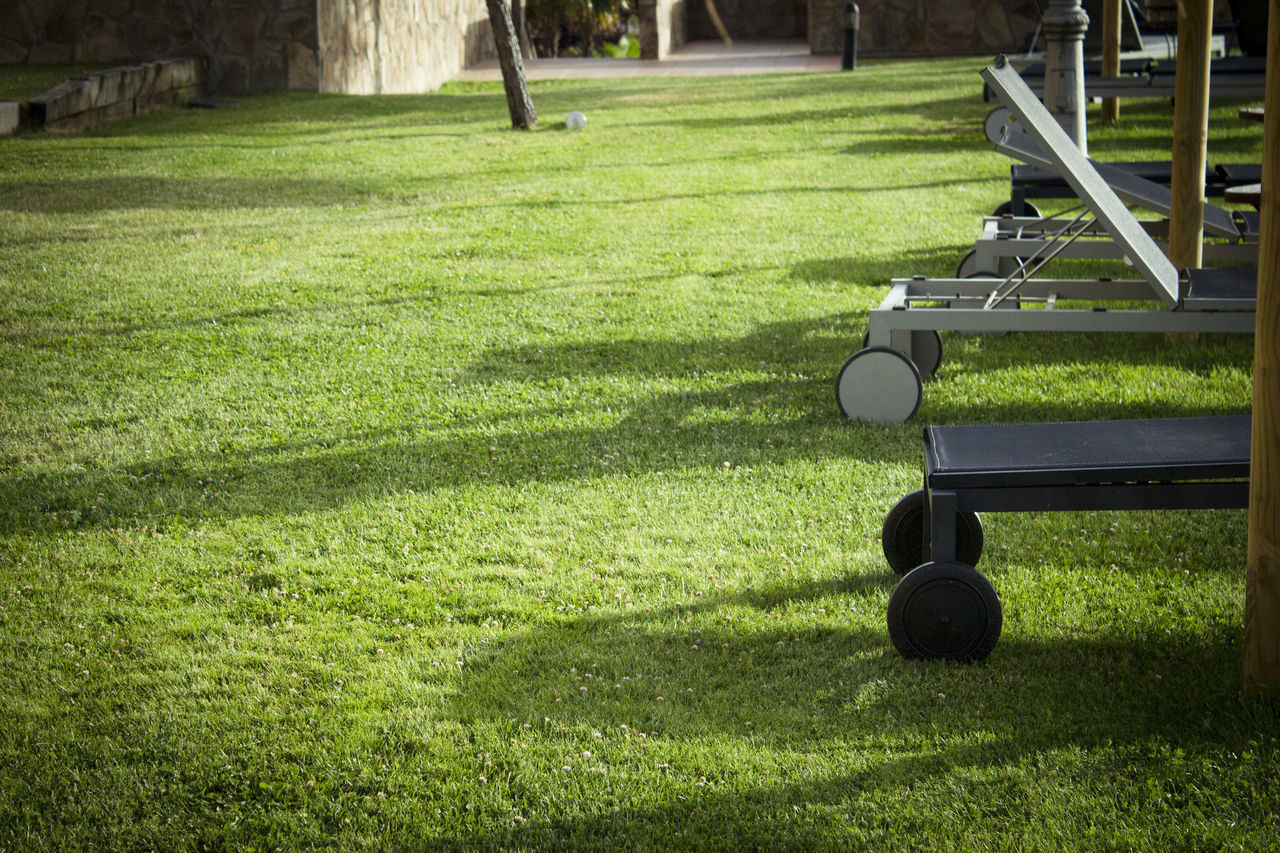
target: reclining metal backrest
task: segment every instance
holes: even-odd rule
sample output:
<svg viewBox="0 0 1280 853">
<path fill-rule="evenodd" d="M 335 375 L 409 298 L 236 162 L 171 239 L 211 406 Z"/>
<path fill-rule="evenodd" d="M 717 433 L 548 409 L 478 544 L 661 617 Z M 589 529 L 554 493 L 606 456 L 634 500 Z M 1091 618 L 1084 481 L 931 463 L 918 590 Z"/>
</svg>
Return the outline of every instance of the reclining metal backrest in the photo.
<svg viewBox="0 0 1280 853">
<path fill-rule="evenodd" d="M 1030 135 L 1024 132 L 1020 123 L 1013 121 L 1013 112 L 1005 107 L 998 107 L 987 116 L 984 127 L 986 135 L 998 151 L 1037 168 L 1056 174 L 1060 174 L 1053 162 L 1043 153 Z M 1168 217 L 1172 208 L 1171 191 L 1169 187 L 1115 166 L 1090 159 L 1089 162 L 1122 200 Z M 1252 235 L 1234 220 L 1233 213 L 1207 202 L 1204 206 L 1204 230 L 1208 234 L 1235 242 Z"/>
<path fill-rule="evenodd" d="M 1159 298 L 1171 309 L 1178 306 L 1180 281 L 1178 270 L 1135 218 L 1094 163 L 1085 156 L 1003 56 L 995 66 L 989 66 L 982 71 L 983 78 L 1018 121 L 1020 130 L 1005 129 L 1005 144 L 1018 152 L 1018 158 L 1033 157 L 1032 164 L 1054 172 L 1064 178 L 1097 219 L 1124 249 L 1126 258 L 1134 264 L 1156 291 Z M 1018 140 L 1018 134 L 1025 134 L 1030 140 Z M 988 137 L 995 130 L 988 124 Z"/>
</svg>

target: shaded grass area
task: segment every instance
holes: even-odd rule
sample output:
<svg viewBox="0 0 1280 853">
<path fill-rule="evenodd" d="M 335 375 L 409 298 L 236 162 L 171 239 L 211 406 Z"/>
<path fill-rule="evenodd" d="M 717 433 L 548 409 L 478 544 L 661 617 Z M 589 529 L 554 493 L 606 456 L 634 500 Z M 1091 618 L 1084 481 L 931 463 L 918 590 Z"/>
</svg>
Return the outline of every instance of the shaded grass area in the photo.
<svg viewBox="0 0 1280 853">
<path fill-rule="evenodd" d="M 877 542 L 884 512 L 920 479 L 920 423 L 1212 414 L 1249 410 L 1251 340 L 1118 336 L 947 336 L 943 363 L 914 424 L 845 423 L 831 386 L 893 275 L 949 275 L 978 234 L 978 218 L 1008 196 L 1008 164 L 981 139 L 980 59 L 866 63 L 856 74 L 535 83 L 544 131 L 511 133 L 498 85 L 455 85 L 431 96 L 358 98 L 291 93 L 244 97 L 238 110 L 158 112 L 82 135 L 0 139 L 0 686 L 0 846 L 20 848 L 591 847 L 651 848 L 1268 848 L 1277 836 L 1276 712 L 1239 699 L 1245 522 L 1241 512 L 990 516 L 983 564 L 1007 608 L 1003 641 L 983 666 L 907 664 L 891 650 L 883 624 L 891 578 Z M 1161 101 L 1131 101 L 1119 128 L 1092 132 L 1094 157 L 1167 158 L 1171 109 Z M 1215 105 L 1209 159 L 1257 160 L 1261 132 Z M 554 118 L 577 107 L 590 117 L 583 134 L 555 129 Z"/>
<path fill-rule="evenodd" d="M 46 64 L 7 64 L 0 64 L 0 101 L 14 101 L 22 103 L 69 79 L 116 66 L 116 64 L 88 63 Z"/>
</svg>

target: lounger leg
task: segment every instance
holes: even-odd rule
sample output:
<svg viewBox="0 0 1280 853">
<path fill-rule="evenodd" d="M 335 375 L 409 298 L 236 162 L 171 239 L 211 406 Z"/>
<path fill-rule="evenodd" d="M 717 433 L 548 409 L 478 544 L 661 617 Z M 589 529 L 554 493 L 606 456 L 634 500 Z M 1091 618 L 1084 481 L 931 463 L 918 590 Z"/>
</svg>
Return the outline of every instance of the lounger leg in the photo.
<svg viewBox="0 0 1280 853">
<path fill-rule="evenodd" d="M 956 546 L 957 502 L 955 493 L 950 491 L 928 490 L 925 506 L 925 524 L 929 534 L 926 540 L 926 561 L 939 562 L 950 562 L 956 560 Z"/>
<path fill-rule="evenodd" d="M 912 332 L 908 329 L 893 329 L 890 334 L 890 347 L 906 356 L 908 358 L 913 360 L 912 343 Z"/>
</svg>

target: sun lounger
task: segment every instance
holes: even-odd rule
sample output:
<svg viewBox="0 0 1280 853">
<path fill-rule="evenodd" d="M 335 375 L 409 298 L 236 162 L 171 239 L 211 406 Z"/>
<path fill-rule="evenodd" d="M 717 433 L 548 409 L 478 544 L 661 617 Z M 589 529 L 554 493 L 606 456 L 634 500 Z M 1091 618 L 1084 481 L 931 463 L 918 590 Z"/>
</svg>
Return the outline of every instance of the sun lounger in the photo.
<svg viewBox="0 0 1280 853">
<path fill-rule="evenodd" d="M 1042 258 L 1104 260 L 1121 260 L 1126 256 L 1123 246 L 1095 221 L 1073 216 L 1082 208 L 1078 206 L 1043 217 L 1038 214 L 1021 216 L 1006 214 L 984 217 L 979 235 L 972 250 L 965 254 L 957 266 L 956 277 L 1002 277 L 1012 274 L 1022 266 L 1036 266 Z M 1235 210 L 1230 213 L 1238 233 L 1233 238 L 1205 240 L 1202 251 L 1203 263 L 1207 265 L 1257 265 L 1259 215 L 1256 211 Z M 1169 219 L 1139 220 L 1140 225 L 1151 238 L 1161 243 L 1168 241 Z M 1241 192 L 1247 185 L 1229 191 Z"/>
<path fill-rule="evenodd" d="M 1081 233 L 1066 233 L 1064 245 L 1069 246 L 1088 227 L 1103 229 L 1121 248 L 1124 257 L 1142 277 L 1138 280 L 1034 278 L 1035 266 L 1003 278 L 895 279 L 883 303 L 869 312 L 866 345 L 845 363 L 836 378 L 836 398 L 841 409 L 850 419 L 889 422 L 910 419 L 922 400 L 922 377 L 933 374 L 942 359 L 940 331 L 985 332 L 1185 332 L 1253 334 L 1255 270 L 1177 270 L 1123 202 L 1111 183 L 1125 179 L 1103 175 L 1103 168 L 1087 159 L 1006 62 L 982 71 L 1020 125 L 1018 150 L 1035 150 L 1056 173 L 1063 174 L 1094 219 L 1071 226 Z M 1206 222 L 1240 236 L 1240 228 L 1228 213 L 1225 224 L 1206 214 Z M 1144 183 L 1124 185 L 1120 193 L 1141 194 L 1150 189 Z M 1152 307 L 1111 307 L 1113 301 L 1148 302 Z"/>
<path fill-rule="evenodd" d="M 1176 59 L 1164 59 L 1157 61 L 1132 58 L 1122 61 L 1120 75 L 1115 77 L 1102 77 L 1100 62 L 1086 62 L 1083 69 L 1086 98 L 1118 97 L 1125 98 L 1173 98 L 1175 91 Z M 1227 56 L 1211 59 L 1210 98 L 1262 97 L 1265 92 L 1265 57 Z M 1044 87 L 1044 64 L 1040 63 L 1027 66 L 1022 73 L 1032 91 L 1042 95 Z M 984 100 L 990 100 L 993 93 L 984 87 Z"/>
<path fill-rule="evenodd" d="M 1074 198 L 1074 193 L 1063 177 L 1050 171 L 1028 164 L 1015 164 L 1010 167 L 1011 188 L 1008 212 L 1018 215 L 1031 215 L 1034 207 L 1027 199 Z M 1256 164 L 1219 164 L 1205 169 L 1205 190 L 1207 198 L 1222 197 L 1228 188 L 1260 182 L 1261 166 Z M 1166 187 L 1170 184 L 1172 172 L 1171 161 L 1127 161 L 1113 163 L 1109 165 Z M 1003 204 L 997 213 L 1003 212 Z"/>
<path fill-rule="evenodd" d="M 975 274 L 1000 275 L 1011 273 L 1022 259 L 1032 262 L 1042 257 L 1109 259 L 1126 257 L 1125 247 L 1095 222 L 1069 223 L 1062 218 L 1082 208 L 1076 207 L 1043 218 L 1028 198 L 1076 197 L 1076 191 L 1055 159 L 1045 153 L 1008 107 L 999 107 L 988 116 L 983 129 L 997 150 L 1024 162 L 1013 166 L 1011 199 L 998 207 L 993 217 L 985 218 L 975 249 L 960 262 L 957 278 Z M 1166 237 L 1172 204 L 1169 163 L 1154 162 L 1106 163 L 1087 161 L 1122 201 L 1153 211 L 1166 219 L 1140 221 L 1138 225 L 1156 240 Z M 1206 241 L 1203 254 L 1205 264 L 1256 264 L 1258 218 L 1255 212 L 1230 211 L 1212 204 L 1204 205 Z M 1208 195 L 1220 195 L 1260 181 L 1260 166 L 1246 164 L 1220 164 L 1205 171 Z M 1058 242 L 1069 231 L 1073 235 L 1070 246 Z"/>
<path fill-rule="evenodd" d="M 1001 73 L 992 77 L 999 82 L 1000 97 L 1006 105 L 989 113 L 984 123 L 984 133 L 998 151 L 1043 171 L 1057 176 L 1066 183 L 1071 195 L 1086 201 L 1093 201 L 1104 186 L 1122 201 L 1167 216 L 1171 213 L 1171 188 L 1139 171 L 1089 159 L 1078 152 L 1065 151 L 1060 145 L 1051 150 L 1046 149 L 1045 132 L 1056 141 L 1057 135 L 1043 118 L 1053 119 L 1016 74 L 1005 65 Z M 1229 239 L 1239 238 L 1239 229 L 1229 211 L 1208 203 L 1205 207 L 1205 232 L 1211 236 Z M 1248 167 L 1240 165 L 1221 166 L 1225 175 L 1233 175 L 1241 184 Z M 1038 123 L 1034 126 L 1028 116 L 1035 116 Z"/>
</svg>

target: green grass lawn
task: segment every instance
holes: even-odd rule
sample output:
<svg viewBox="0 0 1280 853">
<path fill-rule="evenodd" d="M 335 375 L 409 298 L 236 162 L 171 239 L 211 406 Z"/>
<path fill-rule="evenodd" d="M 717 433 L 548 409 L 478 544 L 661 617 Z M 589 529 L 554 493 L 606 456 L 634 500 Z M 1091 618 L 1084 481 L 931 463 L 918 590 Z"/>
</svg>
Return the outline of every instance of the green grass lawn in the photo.
<svg viewBox="0 0 1280 853">
<path fill-rule="evenodd" d="M 68 79 L 120 65 L 93 63 L 79 63 L 77 64 L 0 64 L 0 101 L 10 101 L 25 102 Z"/>
<path fill-rule="evenodd" d="M 1252 340 L 1165 341 L 1162 336 L 951 336 L 915 422 L 855 425 L 839 415 L 832 383 L 894 275 L 949 275 L 978 235 L 979 218 L 1008 196 L 1009 163 L 982 139 L 981 60 L 864 62 L 855 74 L 534 83 L 542 131 L 511 132 L 500 85 L 454 85 L 429 96 L 375 97 L 274 94 L 241 97 L 239 109 L 162 111 L 81 135 L 20 135 L 0 146 L 0 849 L 606 848 L 771 849 L 1275 849 L 1280 832 L 1276 710 L 1240 699 L 1246 522 L 1242 512 L 990 515 L 982 567 L 1004 600 L 1005 634 L 987 662 L 972 666 L 902 661 L 888 641 L 884 609 L 894 582 L 878 545 L 883 514 L 921 478 L 920 424 L 1248 412 Z M 1092 129 L 1091 152 L 1102 159 L 1167 159 L 1171 107 L 1151 100 L 1126 102 L 1118 130 Z M 1262 132 L 1221 102 L 1212 111 L 1210 162 L 1259 160 Z M 557 126 L 576 107 L 590 119 L 580 134 Z"/>
</svg>

